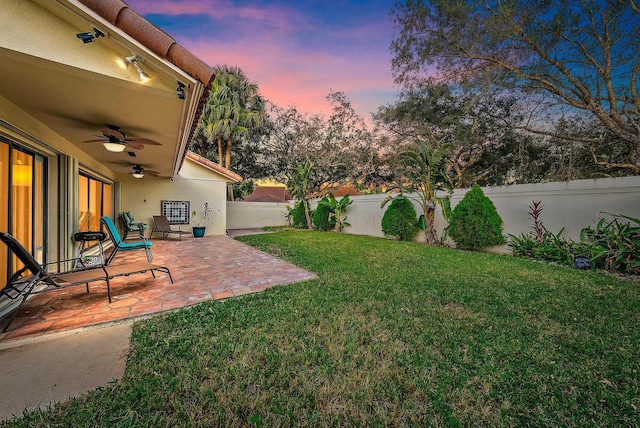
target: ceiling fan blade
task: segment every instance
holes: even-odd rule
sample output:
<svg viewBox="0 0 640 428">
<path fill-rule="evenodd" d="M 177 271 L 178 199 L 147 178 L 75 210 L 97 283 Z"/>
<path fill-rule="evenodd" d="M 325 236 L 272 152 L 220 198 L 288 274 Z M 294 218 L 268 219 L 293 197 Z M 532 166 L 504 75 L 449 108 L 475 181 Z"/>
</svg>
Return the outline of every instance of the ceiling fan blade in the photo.
<svg viewBox="0 0 640 428">
<path fill-rule="evenodd" d="M 156 171 L 146 170 L 145 168 L 144 173 L 152 176 L 159 176 L 160 174 L 160 173 Z"/>
<path fill-rule="evenodd" d="M 162 144 L 156 141 L 145 138 L 141 138 L 133 137 L 131 138 L 126 138 L 123 140 L 127 142 L 127 143 L 131 142 L 141 144 L 152 145 L 161 146 Z"/>
<path fill-rule="evenodd" d="M 108 140 L 104 138 L 100 138 L 102 139 L 86 140 L 84 140 L 83 143 L 100 142 L 108 142 Z"/>
<path fill-rule="evenodd" d="M 100 130 L 102 132 L 104 136 L 116 138 L 116 139 L 121 140 L 125 138 L 125 134 L 120 131 L 116 129 L 108 128 L 104 128 Z"/>
<path fill-rule="evenodd" d="M 126 146 L 137 150 L 143 150 L 144 148 L 144 144 L 140 144 L 136 142 L 130 141 L 126 141 L 125 139 Z"/>
</svg>

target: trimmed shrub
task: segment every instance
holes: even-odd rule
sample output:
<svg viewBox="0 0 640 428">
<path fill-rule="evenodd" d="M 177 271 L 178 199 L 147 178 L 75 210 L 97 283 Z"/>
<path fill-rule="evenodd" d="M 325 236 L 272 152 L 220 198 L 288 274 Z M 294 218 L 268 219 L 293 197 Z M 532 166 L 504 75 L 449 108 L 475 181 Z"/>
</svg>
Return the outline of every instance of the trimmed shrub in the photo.
<svg viewBox="0 0 640 428">
<path fill-rule="evenodd" d="M 454 209 L 449 220 L 449 225 L 447 228 L 447 233 L 454 241 L 457 247 L 463 249 L 477 250 L 482 248 L 505 243 L 505 239 L 502 233 L 502 228 L 503 222 L 494 205 L 490 199 L 486 197 L 479 186 L 475 185 L 468 191 L 463 199 Z"/>
<path fill-rule="evenodd" d="M 305 215 L 304 205 L 305 201 L 298 201 L 295 206 L 291 213 L 291 217 L 293 222 L 293 227 L 305 229 L 307 228 L 307 223 Z"/>
<path fill-rule="evenodd" d="M 402 241 L 412 241 L 415 237 L 419 230 L 418 222 L 413 204 L 409 199 L 403 196 L 399 196 L 394 198 L 384 214 L 381 223 L 383 232 L 385 236 L 392 236 L 397 238 Z"/>
<path fill-rule="evenodd" d="M 331 227 L 331 223 L 329 217 L 332 211 L 331 207 L 324 204 L 319 203 L 316 209 L 313 213 L 312 219 L 312 223 L 317 230 L 322 231 L 327 231 Z M 328 198 L 324 198 L 319 202 L 329 202 Z"/>
</svg>

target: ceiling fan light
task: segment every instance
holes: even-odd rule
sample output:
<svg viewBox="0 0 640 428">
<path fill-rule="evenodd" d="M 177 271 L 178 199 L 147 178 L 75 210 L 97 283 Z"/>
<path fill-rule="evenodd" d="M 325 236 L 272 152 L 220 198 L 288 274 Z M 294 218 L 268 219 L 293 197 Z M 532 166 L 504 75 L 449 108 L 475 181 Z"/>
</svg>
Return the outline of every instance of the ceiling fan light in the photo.
<svg viewBox="0 0 640 428">
<path fill-rule="evenodd" d="M 103 142 L 103 145 L 106 150 L 110 152 L 119 153 L 124 151 L 126 147 L 124 144 L 118 143 L 107 142 Z"/>
<path fill-rule="evenodd" d="M 144 173 L 132 173 L 132 176 L 137 179 L 140 179 L 144 177 Z"/>
</svg>

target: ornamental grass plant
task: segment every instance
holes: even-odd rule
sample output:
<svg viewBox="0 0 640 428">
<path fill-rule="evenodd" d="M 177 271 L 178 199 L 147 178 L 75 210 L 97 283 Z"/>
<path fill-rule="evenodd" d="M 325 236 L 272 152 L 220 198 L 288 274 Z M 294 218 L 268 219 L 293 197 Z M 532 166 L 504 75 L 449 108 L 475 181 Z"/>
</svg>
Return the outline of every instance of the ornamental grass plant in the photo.
<svg viewBox="0 0 640 428">
<path fill-rule="evenodd" d="M 640 328 L 640 288 L 636 282 L 519 258 L 361 236 L 304 231 L 287 231 L 240 238 L 244 241 L 318 274 L 316 280 L 276 287 L 257 294 L 221 301 L 212 301 L 135 323 L 124 378 L 81 397 L 4 422 L 3 426 L 322 426 L 640 426 Z"/>
</svg>

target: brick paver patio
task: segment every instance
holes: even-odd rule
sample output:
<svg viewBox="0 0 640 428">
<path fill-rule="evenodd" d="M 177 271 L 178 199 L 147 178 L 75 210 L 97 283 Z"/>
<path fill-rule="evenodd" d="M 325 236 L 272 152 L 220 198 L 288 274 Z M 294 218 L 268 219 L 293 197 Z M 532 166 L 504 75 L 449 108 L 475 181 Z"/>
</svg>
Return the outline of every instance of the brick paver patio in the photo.
<svg viewBox="0 0 640 428">
<path fill-rule="evenodd" d="M 166 274 L 156 273 L 156 280 L 148 273 L 116 278 L 111 281 L 112 303 L 108 303 L 106 284 L 98 282 L 90 284 L 90 294 L 83 285 L 47 292 L 33 297 L 22 307 L 7 333 L 0 335 L 2 341 L 14 340 L 148 315 L 192 305 L 208 300 L 229 298 L 262 291 L 270 287 L 316 278 L 314 274 L 225 236 L 212 236 L 201 238 L 185 238 L 181 241 L 153 239 L 153 264 L 168 266 L 174 279 L 173 285 Z M 111 264 L 118 264 L 141 260 L 146 261 L 143 250 L 117 254 Z M 5 326 L 3 319 L 0 323 L 0 330 Z"/>
</svg>

